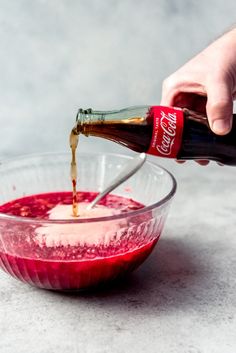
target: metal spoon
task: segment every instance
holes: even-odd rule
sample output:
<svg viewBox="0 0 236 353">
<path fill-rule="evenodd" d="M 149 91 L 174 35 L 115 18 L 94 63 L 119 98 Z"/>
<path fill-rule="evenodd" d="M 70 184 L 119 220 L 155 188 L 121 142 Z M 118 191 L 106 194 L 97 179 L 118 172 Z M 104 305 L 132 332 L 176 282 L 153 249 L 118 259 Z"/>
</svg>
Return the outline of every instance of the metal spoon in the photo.
<svg viewBox="0 0 236 353">
<path fill-rule="evenodd" d="M 93 208 L 100 200 L 117 187 L 129 178 L 139 170 L 144 163 L 146 159 L 146 155 L 145 153 L 141 153 L 130 161 L 128 163 L 121 171 L 111 183 L 111 184 L 98 194 L 94 200 L 87 206 L 87 210 L 89 210 Z"/>
</svg>

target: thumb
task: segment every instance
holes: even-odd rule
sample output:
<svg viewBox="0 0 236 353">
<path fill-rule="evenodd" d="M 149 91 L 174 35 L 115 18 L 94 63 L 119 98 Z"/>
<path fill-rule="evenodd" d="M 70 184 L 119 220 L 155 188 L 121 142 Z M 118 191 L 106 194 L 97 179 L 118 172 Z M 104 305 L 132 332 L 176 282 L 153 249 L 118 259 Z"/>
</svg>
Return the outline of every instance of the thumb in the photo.
<svg viewBox="0 0 236 353">
<path fill-rule="evenodd" d="M 207 107 L 206 105 L 207 114 L 210 126 L 213 132 L 219 135 L 224 135 L 228 133 L 231 129 L 232 125 L 233 107 L 233 101 L 231 89 L 229 88 L 232 86 L 225 81 L 218 82 L 214 81 L 207 87 Z"/>
</svg>

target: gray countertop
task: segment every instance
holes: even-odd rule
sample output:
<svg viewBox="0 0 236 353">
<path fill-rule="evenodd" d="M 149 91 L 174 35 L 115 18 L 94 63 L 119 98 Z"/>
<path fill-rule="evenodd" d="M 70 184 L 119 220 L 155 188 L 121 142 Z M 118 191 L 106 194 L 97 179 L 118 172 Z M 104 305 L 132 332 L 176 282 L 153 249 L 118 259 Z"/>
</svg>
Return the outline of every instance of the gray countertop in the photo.
<svg viewBox="0 0 236 353">
<path fill-rule="evenodd" d="M 236 229 L 235 206 L 236 197 L 235 180 L 235 168 L 221 167 L 212 164 L 205 168 L 191 162 L 180 166 L 171 161 L 161 161 L 177 176 L 178 188 L 165 229 L 159 242 L 149 259 L 137 270 L 125 280 L 94 292 L 75 294 L 64 294 L 36 289 L 11 278 L 3 272 L 0 273 L 0 312 L 1 352 L 6 353 L 18 352 L 51 353 L 77 352 L 92 353 L 154 352 L 225 353 L 234 353 L 236 345 L 236 255 Z"/>
</svg>

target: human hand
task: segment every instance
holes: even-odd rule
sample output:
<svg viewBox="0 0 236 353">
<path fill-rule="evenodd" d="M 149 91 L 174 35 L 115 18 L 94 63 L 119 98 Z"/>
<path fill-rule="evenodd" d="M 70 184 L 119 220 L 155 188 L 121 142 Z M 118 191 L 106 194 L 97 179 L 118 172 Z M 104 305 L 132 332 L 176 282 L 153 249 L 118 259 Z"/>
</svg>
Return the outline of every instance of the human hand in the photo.
<svg viewBox="0 0 236 353">
<path fill-rule="evenodd" d="M 236 97 L 236 29 L 233 29 L 214 42 L 204 50 L 188 62 L 182 67 L 166 79 L 163 84 L 162 98 L 161 105 L 185 107 L 197 111 L 206 113 L 208 117 L 210 127 L 214 133 L 221 135 L 227 134 L 231 129 L 232 125 L 233 101 Z"/>
</svg>

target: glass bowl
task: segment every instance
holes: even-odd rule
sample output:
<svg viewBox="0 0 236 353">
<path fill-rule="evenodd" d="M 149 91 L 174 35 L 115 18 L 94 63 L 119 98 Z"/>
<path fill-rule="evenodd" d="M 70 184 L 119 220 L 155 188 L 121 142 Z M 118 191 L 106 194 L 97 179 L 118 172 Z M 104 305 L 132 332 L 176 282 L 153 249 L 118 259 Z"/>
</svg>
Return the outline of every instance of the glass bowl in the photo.
<svg viewBox="0 0 236 353">
<path fill-rule="evenodd" d="M 132 199 L 146 206 L 143 208 L 109 216 L 94 218 L 78 218 L 74 220 L 47 220 L 7 215 L 0 212 L 0 267 L 6 272 L 16 278 L 28 283 L 42 288 L 56 290 L 77 290 L 95 286 L 105 281 L 111 280 L 135 269 L 146 259 L 153 249 L 161 234 L 171 202 L 176 190 L 176 181 L 170 173 L 161 167 L 147 161 L 138 172 L 115 190 L 112 194 Z M 12 160 L 2 162 L 0 166 L 0 205 L 4 204 L 15 199 L 31 195 L 52 192 L 71 191 L 70 169 L 71 153 L 51 153 L 33 156 L 25 156 Z M 78 189 L 82 191 L 98 192 L 114 178 L 131 157 L 123 155 L 90 153 L 86 154 L 78 153 Z M 83 232 L 84 226 L 94 234 L 88 243 Z M 44 243 L 38 239 L 39 228 L 43 234 Z M 53 231 L 53 241 L 46 242 Z M 72 238 L 66 236 L 73 232 Z"/>
</svg>

